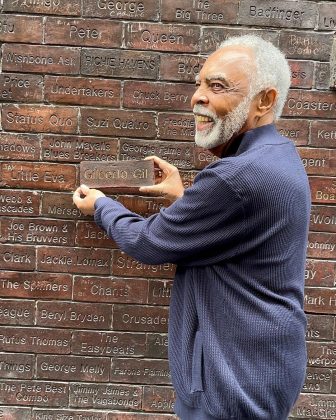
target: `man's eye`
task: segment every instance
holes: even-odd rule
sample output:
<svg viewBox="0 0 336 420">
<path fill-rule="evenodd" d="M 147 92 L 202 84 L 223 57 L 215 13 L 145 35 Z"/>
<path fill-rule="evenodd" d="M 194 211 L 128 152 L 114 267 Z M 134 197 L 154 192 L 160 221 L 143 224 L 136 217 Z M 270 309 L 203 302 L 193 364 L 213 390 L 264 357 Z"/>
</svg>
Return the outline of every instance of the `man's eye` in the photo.
<svg viewBox="0 0 336 420">
<path fill-rule="evenodd" d="M 211 88 L 215 90 L 219 90 L 224 89 L 224 87 L 221 83 L 215 82 L 213 83 L 211 83 Z"/>
</svg>

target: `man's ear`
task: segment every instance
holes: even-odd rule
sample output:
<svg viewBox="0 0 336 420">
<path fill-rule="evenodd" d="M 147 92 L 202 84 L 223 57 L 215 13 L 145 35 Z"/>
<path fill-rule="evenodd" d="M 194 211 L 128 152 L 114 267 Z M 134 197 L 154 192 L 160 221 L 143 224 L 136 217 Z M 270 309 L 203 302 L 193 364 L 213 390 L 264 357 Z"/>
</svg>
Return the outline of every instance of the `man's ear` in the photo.
<svg viewBox="0 0 336 420">
<path fill-rule="evenodd" d="M 276 89 L 272 87 L 266 89 L 259 93 L 257 100 L 256 107 L 256 112 L 257 116 L 261 117 L 265 115 L 271 110 L 272 110 L 274 106 L 277 99 L 278 93 Z"/>
</svg>

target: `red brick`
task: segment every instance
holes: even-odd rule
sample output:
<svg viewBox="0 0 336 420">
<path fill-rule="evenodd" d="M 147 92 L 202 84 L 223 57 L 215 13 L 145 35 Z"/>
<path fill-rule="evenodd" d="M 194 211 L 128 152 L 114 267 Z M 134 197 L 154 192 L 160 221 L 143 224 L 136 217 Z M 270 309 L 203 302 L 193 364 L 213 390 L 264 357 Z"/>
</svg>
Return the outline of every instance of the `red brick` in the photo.
<svg viewBox="0 0 336 420">
<path fill-rule="evenodd" d="M 331 53 L 332 37 L 328 34 L 322 34 L 310 32 L 299 31 L 284 31 L 280 33 L 280 40 L 279 47 L 285 54 L 287 58 L 308 59 L 326 61 L 328 61 Z"/>
<path fill-rule="evenodd" d="M 139 411 L 142 405 L 142 388 L 138 386 L 103 384 L 72 383 L 70 386 L 70 407 L 84 407 L 100 409 L 117 409 Z"/>
<path fill-rule="evenodd" d="M 148 333 L 147 336 L 147 347 L 145 356 L 147 357 L 160 358 L 168 358 L 168 335 L 166 334 L 156 334 Z"/>
<path fill-rule="evenodd" d="M 192 114 L 181 114 L 163 113 L 159 113 L 158 117 L 159 137 L 162 139 L 180 140 L 189 141 L 194 141 L 195 131 L 195 123 L 194 118 Z"/>
<path fill-rule="evenodd" d="M 149 217 L 150 215 L 155 214 L 159 212 L 161 208 L 167 207 L 170 205 L 170 201 L 162 197 L 149 197 L 127 196 L 118 196 L 118 201 L 124 205 L 128 209 L 132 211 L 145 217 Z"/>
<path fill-rule="evenodd" d="M 311 190 L 313 203 L 320 204 L 336 204 L 336 178 L 312 177 L 309 179 Z"/>
<path fill-rule="evenodd" d="M 114 413 L 109 413 L 109 415 L 108 420 L 178 420 L 178 417 L 174 415 L 160 414 L 148 414 L 136 413 L 138 414 L 132 413 L 122 413 L 112 412 Z"/>
<path fill-rule="evenodd" d="M 336 262 L 329 261 L 315 260 L 309 259 L 306 264 L 305 275 L 305 283 L 307 286 L 332 287 L 336 287 Z"/>
<path fill-rule="evenodd" d="M 327 259 L 331 259 L 336 258 L 336 234 L 330 233 L 321 233 L 311 232 L 308 237 L 307 254 L 308 257 L 317 258 Z"/>
<path fill-rule="evenodd" d="M 326 368 L 334 367 L 336 362 L 336 344 L 333 342 L 307 342 L 308 360 L 308 366 L 317 367 L 328 367 Z"/>
<path fill-rule="evenodd" d="M 75 420 L 73 419 L 79 420 L 86 419 L 89 415 L 89 420 L 107 420 L 108 413 L 106 412 L 89 410 L 91 411 L 84 411 L 75 410 L 53 409 L 47 410 L 37 409 L 33 409 L 33 420 L 39 420 L 43 419 L 50 420 Z"/>
<path fill-rule="evenodd" d="M 207 23 L 214 24 L 234 24 L 237 22 L 238 4 L 238 0 L 216 0 L 208 1 L 186 0 L 175 0 L 167 2 L 163 2 L 161 8 L 162 20 L 170 22 L 175 21 L 181 23 L 198 23 L 203 24 Z"/>
<path fill-rule="evenodd" d="M 289 63 L 291 71 L 291 87 L 302 88 L 312 88 L 313 84 L 314 74 L 314 61 L 307 61 L 289 60 Z"/>
<path fill-rule="evenodd" d="M 200 28 L 190 25 L 169 25 L 150 23 L 129 23 L 126 27 L 125 38 L 126 48 L 152 50 L 182 52 L 198 52 L 199 48 Z"/>
<path fill-rule="evenodd" d="M 293 120 L 291 119 L 281 119 L 276 122 L 276 126 L 280 134 L 288 138 L 293 141 L 296 146 L 307 145 L 309 136 L 309 122 L 305 119 L 298 120 L 298 119 Z"/>
<path fill-rule="evenodd" d="M 23 246 L 17 245 L 0 245 L 0 263 L 1 269 L 6 270 L 24 270 L 31 271 L 35 269 L 36 262 L 35 253 L 35 248 L 27 245 Z"/>
<path fill-rule="evenodd" d="M 124 87 L 124 94 L 123 105 L 127 108 L 154 109 L 177 111 L 188 111 L 191 107 L 190 102 L 195 90 L 195 86 L 188 84 L 176 84 L 144 82 L 130 81 L 126 81 Z"/>
<path fill-rule="evenodd" d="M 20 381 L 6 380 L 1 382 L 0 404 L 8 404 L 30 406 L 62 407 L 67 404 L 69 398 L 67 385 L 63 383 L 57 382 L 27 381 Z"/>
<path fill-rule="evenodd" d="M 311 138 L 310 145 L 315 147 L 319 147 L 336 148 L 336 121 L 312 121 L 311 130 Z"/>
<path fill-rule="evenodd" d="M 78 380 L 94 382 L 105 382 L 109 380 L 110 358 L 99 358 L 72 356 L 63 356 L 39 355 L 37 358 L 37 379 L 53 379 L 65 381 Z"/>
<path fill-rule="evenodd" d="M 71 299 L 72 293 L 72 277 L 67 274 L 39 273 L 12 272 L 1 271 L 0 274 L 0 297 L 30 298 L 50 298 L 54 300 L 59 299 Z"/>
<path fill-rule="evenodd" d="M 27 420 L 31 418 L 31 409 L 27 408 L 10 407 L 8 406 L 1 405 L 0 410 L 0 414 L 4 420 L 18 420 L 27 419 Z"/>
<path fill-rule="evenodd" d="M 307 325 L 306 336 L 307 340 L 314 341 L 325 340 L 329 340 L 329 341 L 333 339 L 333 334 L 335 321 L 333 316 L 329 315 L 321 315 L 307 314 L 307 319 L 308 323 Z"/>
<path fill-rule="evenodd" d="M 39 247 L 37 250 L 37 268 L 41 271 L 50 271 L 51 269 L 56 272 L 80 273 L 101 275 L 110 274 L 111 255 L 111 251 L 100 249 L 93 249 L 89 250 L 85 248 L 51 247 Z"/>
<path fill-rule="evenodd" d="M 335 59 L 336 53 L 336 42 L 334 37 L 332 48 L 330 60 L 330 74 L 329 85 L 330 89 L 336 89 L 336 57 Z"/>
<path fill-rule="evenodd" d="M 267 0 L 260 0 L 257 2 L 250 0 L 241 0 L 239 12 L 239 23 L 242 24 L 254 26 L 271 26 L 293 28 L 314 28 L 315 26 L 318 6 L 309 1 L 302 1 L 293 3 L 292 1 L 273 1 L 271 6 Z"/>
<path fill-rule="evenodd" d="M 69 165 L 63 165 L 40 163 L 1 163 L 1 174 L 2 172 L 1 182 L 2 186 L 15 187 L 19 185 L 22 188 L 44 189 L 51 190 L 57 190 L 61 191 L 68 190 L 74 190 L 76 186 L 76 167 Z"/>
<path fill-rule="evenodd" d="M 149 284 L 148 299 L 148 303 L 152 305 L 156 304 L 161 305 L 169 305 L 171 295 L 172 291 L 173 281 L 150 280 Z"/>
<path fill-rule="evenodd" d="M 308 117 L 333 118 L 335 117 L 336 108 L 335 95 L 330 92 L 313 91 L 295 90 L 290 90 L 283 111 L 283 116 Z"/>
<path fill-rule="evenodd" d="M 140 279 L 125 279 L 96 277 L 80 277 L 76 276 L 74 282 L 74 300 L 91 302 L 122 303 L 147 303 L 148 287 L 148 281 Z"/>
<path fill-rule="evenodd" d="M 39 139 L 37 135 L 24 135 L 20 134 L 0 133 L 0 159 L 7 160 L 39 160 L 40 152 L 40 148 Z"/>
<path fill-rule="evenodd" d="M 303 164 L 305 168 L 307 173 L 311 175 L 328 175 L 332 176 L 335 174 L 336 166 L 336 150 L 321 149 L 311 148 L 299 148 L 298 150 Z"/>
<path fill-rule="evenodd" d="M 49 102 L 98 106 L 114 106 L 119 107 L 120 103 L 120 92 L 121 86 L 119 81 L 113 81 L 108 79 L 86 78 L 82 77 L 52 76 L 45 76 L 45 99 Z"/>
<path fill-rule="evenodd" d="M 35 73 L 78 74 L 80 67 L 80 48 L 39 45 L 17 44 L 4 44 L 3 49 L 3 62 L 2 67 L 4 71 L 9 71 Z"/>
<path fill-rule="evenodd" d="M 305 290 L 304 303 L 304 307 L 306 312 L 315 313 L 336 314 L 336 295 L 335 290 L 327 288 L 319 288 L 313 287 L 315 288 L 306 287 Z"/>
<path fill-rule="evenodd" d="M 72 353 L 77 354 L 93 356 L 104 356 L 139 357 L 144 356 L 146 344 L 146 334 L 140 333 L 107 332 L 85 331 L 74 331 L 73 334 L 72 349 Z"/>
<path fill-rule="evenodd" d="M 172 412 L 173 412 L 175 399 L 175 393 L 173 389 L 168 387 L 148 386 L 144 386 L 144 396 L 143 407 L 144 411 Z"/>
<path fill-rule="evenodd" d="M 25 328 L 17 327 L 2 327 L 0 337 L 0 350 L 8 352 L 12 351 L 19 352 L 43 353 L 62 354 L 66 354 L 70 353 L 71 331 L 60 330 L 56 329 Z"/>
<path fill-rule="evenodd" d="M 45 43 L 48 44 L 64 45 L 85 46 L 94 46 L 106 48 L 121 47 L 122 24 L 118 22 L 112 22 L 108 20 L 88 19 L 75 19 L 55 18 L 49 17 L 46 19 L 45 34 Z"/>
<path fill-rule="evenodd" d="M 195 82 L 195 77 L 200 71 L 205 61 L 205 57 L 202 57 L 194 55 L 185 55 L 169 54 L 165 54 L 161 56 L 160 67 L 160 79 L 165 80 L 171 80 L 185 82 Z"/>
<path fill-rule="evenodd" d="M 135 79 L 157 79 L 158 75 L 160 57 L 159 54 L 147 51 L 145 52 L 124 50 L 102 49 L 95 49 L 83 48 L 81 56 L 81 73 L 87 75 L 114 77 L 130 78 Z"/>
<path fill-rule="evenodd" d="M 307 392 L 330 393 L 331 387 L 332 371 L 328 369 L 320 368 L 315 368 L 309 367 L 306 372 L 305 382 L 302 391 Z"/>
<path fill-rule="evenodd" d="M 41 17 L 25 16 L 18 16 L 7 14 L 2 14 L 0 17 L 0 42 L 27 42 L 28 39 L 30 43 L 36 44 L 43 42 L 43 22 Z"/>
<path fill-rule="evenodd" d="M 76 235 L 76 245 L 84 247 L 95 247 L 95 246 L 100 248 L 105 247 L 110 249 L 112 248 L 116 248 L 116 244 L 113 240 L 109 238 L 106 232 L 100 228 L 93 222 L 78 222 L 77 226 Z"/>
<path fill-rule="evenodd" d="M 161 332 L 167 332 L 168 326 L 168 308 L 164 307 L 146 306 L 122 305 L 114 305 L 113 310 L 113 329 L 127 331 L 138 331 Z"/>
<path fill-rule="evenodd" d="M 334 395 L 314 394 L 301 394 L 292 411 L 292 415 L 300 419 L 306 419 L 310 420 L 321 419 L 321 418 L 330 420 L 334 419 L 336 415 L 336 411 L 334 407 L 335 401 Z"/>
<path fill-rule="evenodd" d="M 80 129 L 82 134 L 96 135 L 115 136 L 139 137 L 152 138 L 156 136 L 156 129 L 154 117 L 154 112 L 149 112 L 131 111 L 119 110 L 99 109 L 81 108 L 81 124 Z"/>
<path fill-rule="evenodd" d="M 30 301 L 24 301 L 10 300 L 0 299 L 0 325 L 31 325 L 34 323 L 35 307 L 34 302 Z"/>
<path fill-rule="evenodd" d="M 117 358 L 113 359 L 110 374 L 110 382 L 128 383 L 147 384 L 171 384 L 171 376 L 168 361 L 164 360 L 136 359 L 126 359 Z"/>
<path fill-rule="evenodd" d="M 83 0 L 83 16 L 96 17 L 100 17 L 112 19 L 133 20 L 147 20 L 154 21 L 159 19 L 159 0 L 145 0 L 133 2 L 130 2 L 126 0 L 122 0 L 118 2 L 106 0 Z"/>
<path fill-rule="evenodd" d="M 310 229 L 314 231 L 336 233 L 336 207 L 326 206 L 312 206 L 310 221 Z"/>
<path fill-rule="evenodd" d="M 35 355 L 12 353 L 3 353 L 0 357 L 1 362 L 0 367 L 0 377 L 12 379 L 12 378 L 25 379 L 32 379 L 34 374 L 35 368 Z M 0 418 L 2 418 L 1 415 L 1 407 L 0 410 Z"/>
<path fill-rule="evenodd" d="M 193 183 L 194 179 L 197 174 L 197 172 L 195 171 L 187 171 L 189 172 L 184 171 L 180 171 L 180 174 L 184 188 L 187 188 L 194 184 Z"/>
<path fill-rule="evenodd" d="M 173 278 L 175 273 L 175 266 L 169 263 L 165 263 L 160 265 L 151 265 L 142 263 L 137 261 L 126 254 L 119 250 L 115 250 L 117 251 L 113 251 L 113 262 L 112 275 L 122 276 L 127 272 L 127 276 L 134 277 L 165 278 Z"/>
<path fill-rule="evenodd" d="M 199 147 L 195 146 L 194 150 L 194 154 L 195 168 L 199 169 L 203 169 L 205 167 L 209 164 L 218 160 L 218 157 L 217 157 L 209 150 Z"/>
<path fill-rule="evenodd" d="M 58 245 L 74 245 L 75 237 L 75 226 L 74 222 L 68 222 L 51 220 L 12 218 L 3 218 L 0 228 L 0 234 L 3 241 L 10 242 L 34 244 L 39 245 L 43 244 Z"/>
<path fill-rule="evenodd" d="M 41 214 L 44 216 L 56 218 L 67 219 L 72 219 L 76 220 L 79 219 L 88 218 L 88 216 L 84 216 L 77 208 L 73 203 L 72 194 L 44 192 L 42 198 L 42 203 Z"/>
<path fill-rule="evenodd" d="M 16 0 L 6 0 L 3 5 L 3 11 L 36 14 L 71 15 L 79 15 L 81 10 L 81 0 L 54 0 L 38 1 Z"/>
<path fill-rule="evenodd" d="M 336 5 L 332 3 L 319 3 L 318 5 L 319 17 L 318 25 L 318 29 L 325 30 L 332 30 L 332 31 L 336 29 L 336 21 L 335 17 L 336 13 Z"/>
<path fill-rule="evenodd" d="M 329 90 L 331 72 L 330 71 L 330 63 L 325 63 L 317 62 L 315 66 L 315 88 L 320 89 Z"/>
<path fill-rule="evenodd" d="M 10 216 L 35 216 L 39 214 L 40 197 L 40 193 L 35 191 L 13 190 L 0 189 L 0 215 L 3 216 L 7 215 Z"/>
<path fill-rule="evenodd" d="M 4 130 L 9 131 L 20 131 L 37 133 L 46 132 L 65 134 L 76 133 L 78 124 L 78 108 L 68 107 L 57 107 L 41 105 L 42 106 L 20 105 L 4 105 L 2 108 L 2 125 Z"/>
<path fill-rule="evenodd" d="M 42 76 L 34 75 L 27 75 L 11 73 L 4 73 L 0 75 L 0 99 L 5 102 L 11 102 L 15 101 L 22 102 L 41 102 L 43 99 L 43 93 L 42 89 L 43 85 L 43 80 Z"/>
</svg>

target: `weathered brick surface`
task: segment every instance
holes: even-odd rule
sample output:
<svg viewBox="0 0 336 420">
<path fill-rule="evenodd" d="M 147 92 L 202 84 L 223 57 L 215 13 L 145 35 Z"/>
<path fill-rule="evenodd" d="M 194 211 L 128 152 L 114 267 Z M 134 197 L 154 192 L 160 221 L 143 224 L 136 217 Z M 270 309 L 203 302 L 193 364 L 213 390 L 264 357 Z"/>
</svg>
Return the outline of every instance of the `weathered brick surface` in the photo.
<svg viewBox="0 0 336 420">
<path fill-rule="evenodd" d="M 0 16 L 0 343 L 0 419 L 17 420 L 178 420 L 173 413 L 174 397 L 168 364 L 168 309 L 172 293 L 175 266 L 171 264 L 152 265 L 137 261 L 121 251 L 112 239 L 74 206 L 71 195 L 80 182 L 80 163 L 85 162 L 95 165 L 103 161 L 110 169 L 119 161 L 130 170 L 135 161 L 155 154 L 178 167 L 185 187 L 191 186 L 197 173 L 217 159 L 210 151 L 194 146 L 195 123 L 190 104 L 195 88 L 195 77 L 201 70 L 207 56 L 229 37 L 246 34 L 256 34 L 280 47 L 288 59 L 291 71 L 291 87 L 282 116 L 276 123 L 279 132 L 295 144 L 309 178 L 312 200 L 305 277 L 304 307 L 307 314 L 308 367 L 301 395 L 289 418 L 311 420 L 335 418 L 336 355 L 336 163 L 336 81 L 335 2 L 304 0 L 267 1 L 241 0 L 2 0 Z M 123 190 L 103 190 L 111 197 L 143 217 L 150 217 L 170 205 L 166 198 L 141 195 L 129 186 Z"/>
</svg>

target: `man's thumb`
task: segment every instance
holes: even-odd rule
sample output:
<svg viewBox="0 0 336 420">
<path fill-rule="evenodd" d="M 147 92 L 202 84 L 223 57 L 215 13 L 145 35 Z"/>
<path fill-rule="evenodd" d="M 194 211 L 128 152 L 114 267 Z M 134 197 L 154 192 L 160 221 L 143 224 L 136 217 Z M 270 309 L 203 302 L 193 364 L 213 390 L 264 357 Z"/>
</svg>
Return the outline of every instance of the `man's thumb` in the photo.
<svg viewBox="0 0 336 420">
<path fill-rule="evenodd" d="M 83 184 L 80 186 L 82 194 L 86 196 L 89 193 L 90 189 L 87 185 Z"/>
</svg>

